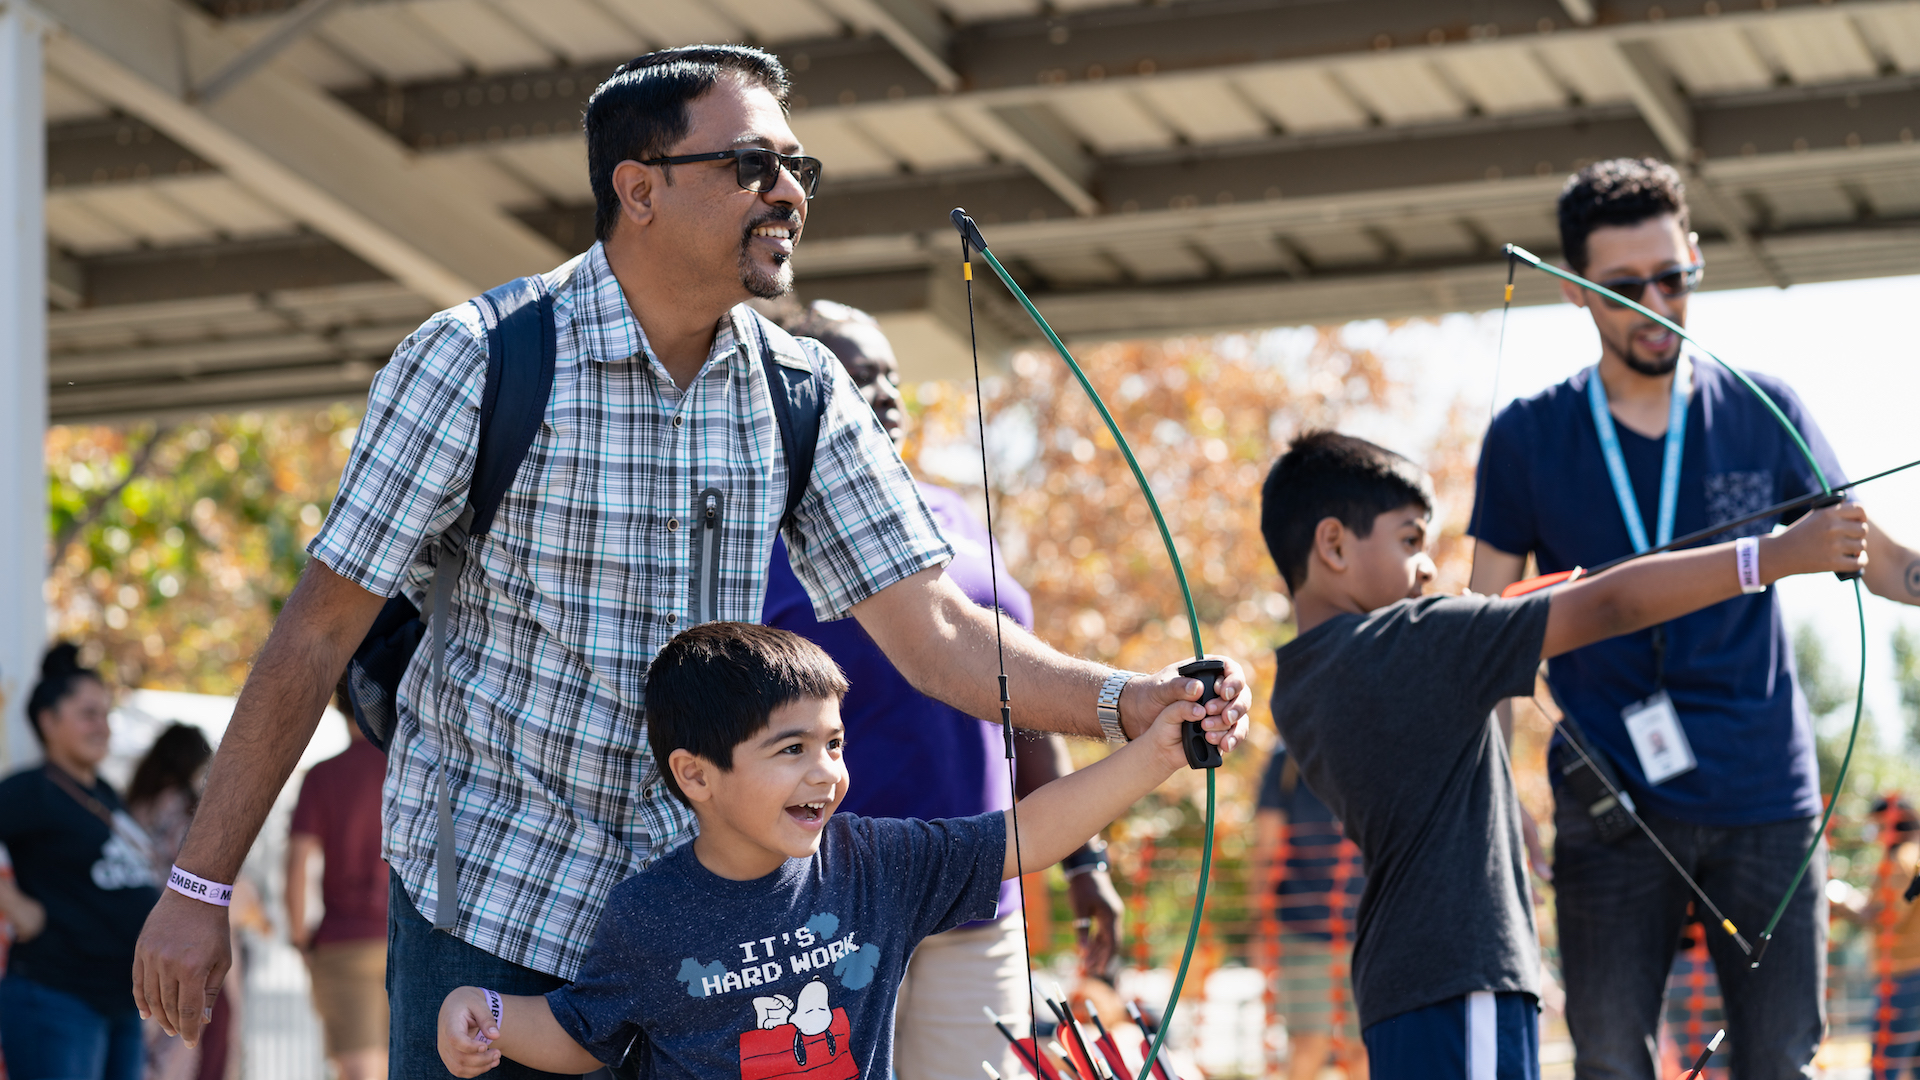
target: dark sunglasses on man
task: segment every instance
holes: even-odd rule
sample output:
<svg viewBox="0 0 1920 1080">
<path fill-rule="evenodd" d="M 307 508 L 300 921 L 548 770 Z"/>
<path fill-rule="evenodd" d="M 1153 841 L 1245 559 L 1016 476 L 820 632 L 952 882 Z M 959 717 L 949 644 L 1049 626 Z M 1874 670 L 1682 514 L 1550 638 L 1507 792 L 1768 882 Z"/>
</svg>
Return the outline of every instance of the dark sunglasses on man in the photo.
<svg viewBox="0 0 1920 1080">
<path fill-rule="evenodd" d="M 1647 285 L 1653 285 L 1666 297 L 1677 298 L 1688 294 L 1698 286 L 1703 274 L 1703 263 L 1672 268 L 1650 277 L 1628 277 L 1599 282 L 1603 286 L 1633 302 L 1641 303 Z M 1603 294 L 1596 294 L 1611 308 L 1624 308 L 1622 304 Z"/>
<path fill-rule="evenodd" d="M 648 159 L 641 163 L 649 165 L 673 165 L 734 159 L 739 187 L 752 192 L 765 193 L 778 185 L 780 169 L 784 168 L 793 175 L 809 201 L 816 194 L 822 171 L 822 163 L 816 158 L 807 156 L 783 155 L 766 148 L 748 147 L 714 152 Z"/>
</svg>

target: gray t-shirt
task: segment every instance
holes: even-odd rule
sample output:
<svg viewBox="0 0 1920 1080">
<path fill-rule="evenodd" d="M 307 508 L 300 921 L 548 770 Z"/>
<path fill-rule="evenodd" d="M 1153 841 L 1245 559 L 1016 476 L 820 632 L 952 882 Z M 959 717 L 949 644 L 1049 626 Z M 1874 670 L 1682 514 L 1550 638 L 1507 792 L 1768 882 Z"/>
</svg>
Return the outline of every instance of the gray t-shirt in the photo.
<svg viewBox="0 0 1920 1080">
<path fill-rule="evenodd" d="M 1474 991 L 1539 993 L 1540 962 L 1517 804 L 1506 745 L 1491 710 L 1500 699 L 1531 694 L 1545 632 L 1549 593 L 1515 599 L 1431 596 L 1394 603 L 1363 616 L 1340 614 L 1278 649 L 1273 716 L 1306 781 L 1343 822 L 1365 857 L 1369 875 L 1359 906 L 1352 978 L 1362 1026 Z"/>
</svg>

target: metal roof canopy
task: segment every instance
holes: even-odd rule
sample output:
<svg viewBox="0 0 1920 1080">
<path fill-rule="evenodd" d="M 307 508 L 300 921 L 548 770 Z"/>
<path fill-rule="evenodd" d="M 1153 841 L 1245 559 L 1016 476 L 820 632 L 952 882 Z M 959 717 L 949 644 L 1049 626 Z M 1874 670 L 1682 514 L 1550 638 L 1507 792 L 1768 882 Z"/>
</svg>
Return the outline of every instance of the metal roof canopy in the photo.
<svg viewBox="0 0 1920 1080">
<path fill-rule="evenodd" d="M 1915 0 L 1372 0 L 1217 0 L 1121 5 L 1098 1 L 973 0 L 39 0 L 61 29 L 45 46 L 52 419 L 109 419 L 359 396 L 395 344 L 425 316 L 503 279 L 554 266 L 591 241 L 591 204 L 578 119 L 587 94 L 617 61 L 660 46 L 707 40 L 752 41 L 779 52 L 795 75 L 793 128 L 828 170 L 796 259 L 800 292 L 864 306 L 883 319 L 912 378 L 953 373 L 965 356 L 966 324 L 947 209 L 965 204 L 1062 333 L 1091 338 L 1421 314 L 1492 306 L 1504 277 L 1500 243 L 1557 251 L 1552 203 L 1565 174 L 1592 158 L 1649 153 L 1682 163 L 1710 264 L 1707 285 L 1722 288 L 1920 272 L 1920 3 Z M 996 349 L 1031 338 L 1023 317 L 982 289 L 985 337 Z"/>
</svg>

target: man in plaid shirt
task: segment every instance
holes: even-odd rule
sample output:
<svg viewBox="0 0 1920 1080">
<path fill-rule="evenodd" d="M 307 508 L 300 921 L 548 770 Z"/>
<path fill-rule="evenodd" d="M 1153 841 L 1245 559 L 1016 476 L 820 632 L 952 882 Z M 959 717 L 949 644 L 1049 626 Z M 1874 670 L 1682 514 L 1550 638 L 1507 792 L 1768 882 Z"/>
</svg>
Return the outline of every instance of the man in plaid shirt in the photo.
<svg viewBox="0 0 1920 1080">
<path fill-rule="evenodd" d="M 389 956 L 394 1076 L 445 1075 L 434 1049 L 434 1020 L 445 993 L 464 983 L 541 994 L 576 972 L 610 889 L 688 837 L 689 815 L 666 791 L 645 744 L 642 689 L 649 661 L 676 631 L 704 619 L 758 620 L 789 481 L 758 348 L 764 340 L 782 363 L 807 366 L 828 384 L 814 468 L 786 536 L 793 564 L 822 619 L 854 616 L 919 688 L 976 716 L 997 716 L 995 622 L 942 575 L 950 553 L 885 433 L 830 352 L 777 331 L 742 301 L 784 294 L 820 163 L 803 156 L 785 118 L 787 76 L 774 56 L 750 48 L 699 46 L 646 55 L 623 66 L 592 95 L 585 115 L 598 244 L 544 276 L 553 294 L 558 360 L 544 422 L 488 534 L 475 541 L 453 592 L 444 693 L 435 702 L 425 648 L 404 679 L 384 798 L 385 852 L 393 871 Z M 473 303 L 436 314 L 399 348 L 372 388 L 367 414 L 309 568 L 277 623 L 242 694 L 178 869 L 213 882 L 231 882 L 353 651 L 389 595 L 424 596 L 434 541 L 465 509 L 486 360 L 485 330 Z M 1117 692 L 1121 726 L 1143 731 L 1163 706 L 1200 697 L 1200 684 L 1169 668 L 1136 678 L 1060 654 L 1008 624 L 1005 655 L 1023 726 L 1097 736 L 1096 695 Z M 134 991 L 143 1011 L 192 1040 L 228 962 L 225 909 L 168 892 L 147 924 L 135 963 Z M 452 793 L 458 897 L 453 933 L 437 936 L 421 912 L 439 912 L 435 770 L 443 767 Z M 1242 737 L 1251 692 L 1231 661 L 1219 701 L 1191 709 L 1224 748 Z"/>
</svg>

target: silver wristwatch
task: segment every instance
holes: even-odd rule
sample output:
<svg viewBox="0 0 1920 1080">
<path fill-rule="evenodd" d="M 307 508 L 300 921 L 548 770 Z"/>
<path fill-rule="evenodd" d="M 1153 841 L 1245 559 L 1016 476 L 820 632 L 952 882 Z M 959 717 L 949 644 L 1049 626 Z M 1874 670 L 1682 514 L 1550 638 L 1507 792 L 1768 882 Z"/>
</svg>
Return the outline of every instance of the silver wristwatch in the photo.
<svg viewBox="0 0 1920 1080">
<path fill-rule="evenodd" d="M 1114 743 L 1126 743 L 1132 738 L 1126 734 L 1122 725 L 1119 706 L 1121 694 L 1128 682 L 1140 674 L 1132 671 L 1112 670 L 1098 693 L 1096 713 L 1103 734 L 1108 741 Z"/>
</svg>

